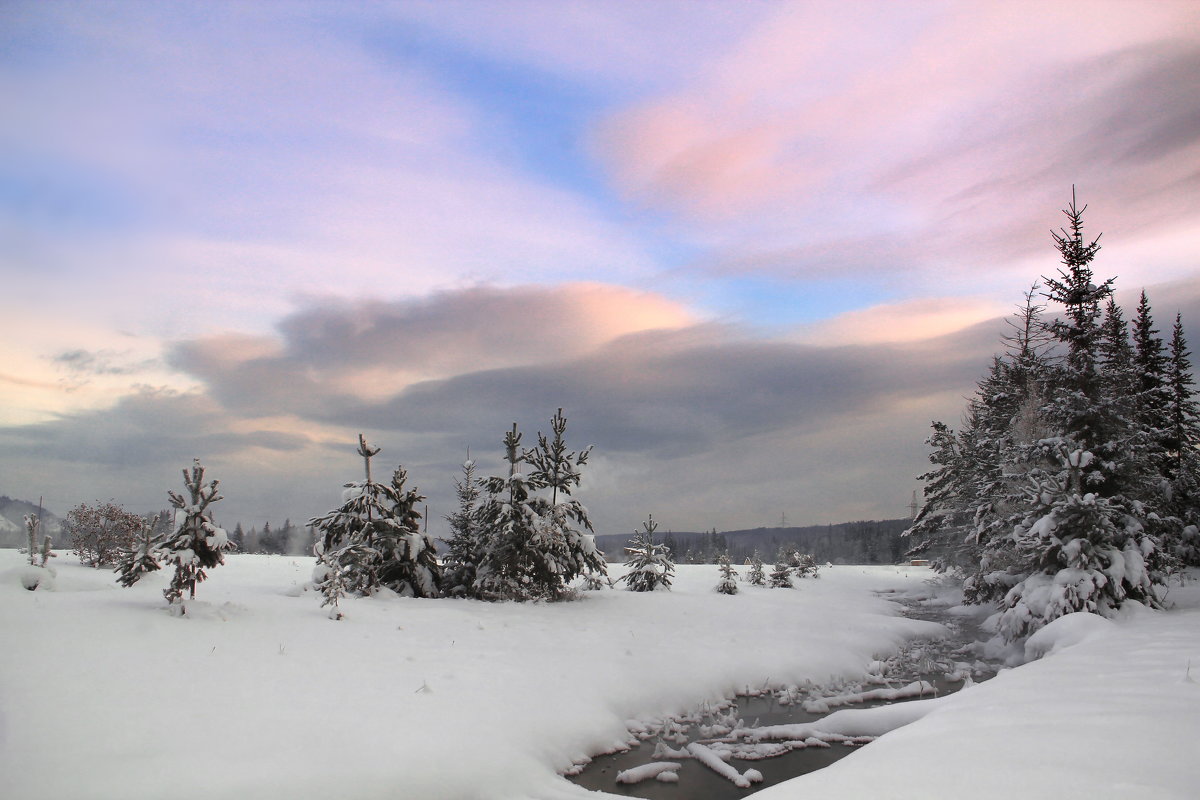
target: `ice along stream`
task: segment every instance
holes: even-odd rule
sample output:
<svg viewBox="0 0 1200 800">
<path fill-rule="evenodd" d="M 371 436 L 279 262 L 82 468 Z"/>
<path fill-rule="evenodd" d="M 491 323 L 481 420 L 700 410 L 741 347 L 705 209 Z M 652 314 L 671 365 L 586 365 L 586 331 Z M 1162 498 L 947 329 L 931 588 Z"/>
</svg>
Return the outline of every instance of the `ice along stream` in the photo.
<svg viewBox="0 0 1200 800">
<path fill-rule="evenodd" d="M 598 756 L 573 770 L 568 779 L 587 789 L 652 800 L 720 800 L 745 797 L 751 792 L 828 766 L 871 741 L 872 737 L 822 733 L 817 724 L 801 738 L 777 740 L 765 730 L 770 726 L 796 726 L 817 722 L 842 707 L 865 708 L 946 694 L 993 676 L 998 666 L 978 658 L 979 627 L 973 618 L 948 615 L 944 606 L 924 598 L 897 596 L 908 616 L 942 623 L 950 633 L 943 639 L 918 640 L 893 657 L 874 662 L 862 679 L 835 684 L 753 688 L 720 704 L 703 704 L 687 714 L 630 725 L 630 749 Z"/>
</svg>

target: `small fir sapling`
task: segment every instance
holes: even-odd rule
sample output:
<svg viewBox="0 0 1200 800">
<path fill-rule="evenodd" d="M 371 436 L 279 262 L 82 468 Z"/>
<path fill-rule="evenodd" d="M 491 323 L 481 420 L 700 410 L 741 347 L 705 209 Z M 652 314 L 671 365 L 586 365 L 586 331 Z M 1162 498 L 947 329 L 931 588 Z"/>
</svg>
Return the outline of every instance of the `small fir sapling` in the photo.
<svg viewBox="0 0 1200 800">
<path fill-rule="evenodd" d="M 142 518 L 139 530 L 135 536 L 134 546 L 119 563 L 114 571 L 120 573 L 116 581 L 126 588 L 131 587 L 145 575 L 161 568 L 156 556 L 156 552 L 162 537 L 157 531 L 158 524 L 165 518 L 161 516 Z"/>
<path fill-rule="evenodd" d="M 763 586 L 766 582 L 766 578 L 763 568 L 763 563 L 758 554 L 756 549 L 748 560 L 749 568 L 747 579 L 750 584 L 758 586 Z"/>
<path fill-rule="evenodd" d="M 732 595 L 737 594 L 738 590 L 737 581 L 738 574 L 731 564 L 727 554 L 721 554 L 718 558 L 717 562 L 720 572 L 721 578 L 715 589 L 718 593 Z"/>
<path fill-rule="evenodd" d="M 483 530 L 479 500 L 482 493 L 482 482 L 476 475 L 476 466 L 468 450 L 467 459 L 462 466 L 463 477 L 455 480 L 455 493 L 459 503 L 458 510 L 446 517 L 452 533 L 447 542 L 447 551 L 442 564 L 443 585 L 445 594 L 458 597 L 475 596 L 478 565 L 482 556 Z"/>
<path fill-rule="evenodd" d="M 793 570 L 798 578 L 814 577 L 815 578 L 819 577 L 819 568 L 814 556 L 811 554 L 802 554 L 797 552 L 793 553 L 792 564 Z"/>
<path fill-rule="evenodd" d="M 333 561 L 324 564 L 323 578 L 318 584 L 318 589 L 322 596 L 321 608 L 329 606 L 328 618 L 336 621 L 344 618 L 344 614 L 341 612 L 339 602 L 346 594 L 346 582 L 345 578 L 348 567 L 344 564 L 337 561 Z"/>
<path fill-rule="evenodd" d="M 628 559 L 625 564 L 629 571 L 618 580 L 625 581 L 630 591 L 654 591 L 660 586 L 669 589 L 674 571 L 674 565 L 665 546 L 653 543 L 653 534 L 657 527 L 650 514 L 647 521 L 643 523 L 643 530 L 635 533 L 635 538 L 631 540 L 626 548 Z"/>
<path fill-rule="evenodd" d="M 57 557 L 56 553 L 52 552 L 52 536 L 46 535 L 43 539 L 42 547 L 40 551 L 40 566 L 44 567 L 48 567 L 49 558 Z"/>
<path fill-rule="evenodd" d="M 769 584 L 771 588 L 792 588 L 791 569 L 787 563 L 781 561 L 774 564 L 773 570 L 769 578 Z"/>
<path fill-rule="evenodd" d="M 545 568 L 533 571 L 535 575 L 546 573 L 543 589 L 545 596 L 556 599 L 566 595 L 567 585 L 581 574 L 588 576 L 591 583 L 598 586 L 603 579 L 607 579 L 607 566 L 602 553 L 595 547 L 593 529 L 586 508 L 571 494 L 582 482 L 582 469 L 587 463 L 592 447 L 588 446 L 577 453 L 567 449 L 564 437 L 567 421 L 560 407 L 551 419 L 552 437 L 537 433 L 537 446 L 524 453 L 524 459 L 531 467 L 529 478 L 530 486 L 550 492 L 550 498 L 540 497 L 533 505 L 539 515 L 534 526 L 534 543 Z"/>
<path fill-rule="evenodd" d="M 588 591 L 596 591 L 604 589 L 606 586 L 613 588 L 613 581 L 604 572 L 603 577 L 598 573 L 589 571 L 583 574 L 583 590 Z"/>
<path fill-rule="evenodd" d="M 219 481 L 204 482 L 204 469 L 196 458 L 191 469 L 183 469 L 184 482 L 190 496 L 186 498 L 177 492 L 167 490 L 172 506 L 183 513 L 183 519 L 173 533 L 159 546 L 155 555 L 168 563 L 175 565 L 175 573 L 164 595 L 177 615 L 186 613 L 181 601 L 185 592 L 194 600 L 196 584 L 207 578 L 206 570 L 224 563 L 223 553 L 233 546 L 225 531 L 214 524 L 208 507 L 223 498 L 218 491 Z"/>
<path fill-rule="evenodd" d="M 530 495 L 531 483 L 520 469 L 528 453 L 520 447 L 522 434 L 514 422 L 511 430 L 506 432 L 503 441 L 508 472 L 507 477 L 493 476 L 484 481 L 488 498 L 481 509 L 483 544 L 477 574 L 477 595 L 483 599 L 525 601 L 538 597 L 539 582 L 532 573 L 540 560 L 533 547 L 534 527 L 538 514 Z"/>
<path fill-rule="evenodd" d="M 38 530 L 40 526 L 40 517 L 35 514 L 26 514 L 23 518 L 26 527 L 27 539 L 27 549 L 29 564 L 32 566 L 38 566 L 37 561 L 38 556 L 37 543 Z"/>
</svg>

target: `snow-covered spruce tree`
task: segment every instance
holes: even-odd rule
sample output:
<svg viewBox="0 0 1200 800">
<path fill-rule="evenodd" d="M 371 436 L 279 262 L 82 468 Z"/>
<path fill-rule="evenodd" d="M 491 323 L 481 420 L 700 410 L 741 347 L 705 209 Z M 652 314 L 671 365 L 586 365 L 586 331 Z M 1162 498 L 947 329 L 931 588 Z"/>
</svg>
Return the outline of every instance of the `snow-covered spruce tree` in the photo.
<svg viewBox="0 0 1200 800">
<path fill-rule="evenodd" d="M 819 577 L 819 567 L 813 554 L 807 553 L 803 554 L 797 553 L 793 560 L 792 567 L 795 574 L 798 578 Z"/>
<path fill-rule="evenodd" d="M 674 565 L 665 545 L 654 543 L 653 538 L 657 525 L 650 514 L 641 531 L 637 531 L 626 547 L 627 559 L 625 563 L 627 571 L 617 582 L 624 581 L 628 590 L 640 592 L 656 590 L 661 587 L 669 590 L 674 572 Z"/>
<path fill-rule="evenodd" d="M 537 445 L 532 449 L 520 448 L 521 435 L 515 423 L 504 439 L 508 477 L 491 477 L 484 483 L 488 498 L 481 511 L 484 545 L 477 576 L 478 595 L 485 599 L 500 600 L 561 599 L 569 594 L 568 584 L 580 575 L 592 575 L 598 579 L 607 575 L 603 555 L 596 549 L 586 508 L 570 495 L 581 479 L 581 467 L 586 464 L 590 448 L 578 453 L 567 450 L 564 438 L 566 421 L 560 408 L 551 421 L 552 438 L 539 433 Z M 529 475 L 522 474 L 521 464 L 529 464 Z M 537 491 L 549 492 L 549 496 L 536 496 Z"/>
<path fill-rule="evenodd" d="M 1124 325 L 1111 301 L 1101 324 L 1101 305 L 1111 298 L 1112 280 L 1096 283 L 1090 265 L 1099 249 L 1098 238 L 1087 243 L 1083 236 L 1083 213 L 1073 200 L 1066 211 L 1070 228 L 1053 237 L 1064 263 L 1057 278 L 1046 279 L 1047 298 L 1063 307 L 1062 315 L 1049 328 L 1066 353 L 1048 374 L 1047 401 L 1039 415 L 1049 434 L 1025 447 L 1012 475 L 1025 481 L 1023 496 L 1009 496 L 1007 506 L 1011 535 L 992 539 L 984 553 L 981 582 L 1000 587 L 1011 584 L 1003 599 L 999 630 L 1010 640 L 1024 636 L 1061 615 L 1075 611 L 1113 612 L 1126 598 L 1157 605 L 1155 540 L 1149 528 L 1161 524 L 1154 457 L 1156 432 L 1139 418 L 1139 404 L 1159 390 L 1153 388 L 1129 395 L 1136 374 L 1129 368 Z M 1148 303 L 1143 303 L 1134 327 L 1148 331 Z M 991 558 L 1004 563 L 1003 582 L 986 569 Z M 995 595 L 967 592 L 968 600 L 987 600 Z"/>
<path fill-rule="evenodd" d="M 1200 485 L 1200 414 L 1196 401 L 1190 356 L 1184 335 L 1181 315 L 1177 314 L 1173 329 L 1166 379 L 1168 397 L 1162 441 L 1164 460 L 1164 476 L 1168 482 L 1170 499 L 1167 505 L 1171 513 L 1183 526 L 1173 546 L 1174 554 L 1185 565 L 1200 566 Z"/>
<path fill-rule="evenodd" d="M 358 452 L 364 461 L 365 480 L 345 484 L 343 506 L 308 522 L 319 534 L 314 550 L 318 560 L 314 581 L 324 597 L 323 605 L 332 605 L 337 615 L 337 598 L 346 593 L 365 595 L 385 588 L 405 596 L 434 597 L 439 594 L 440 571 L 433 542 L 420 528 L 421 513 L 416 508 L 425 499 L 416 490 L 405 488 L 407 473 L 397 466 L 388 485 L 373 481 L 370 460 L 380 449 L 370 446 L 360 433 Z"/>
<path fill-rule="evenodd" d="M 1062 439 L 1046 445 L 1055 448 L 1061 468 L 1057 474 L 1042 473 L 1031 477 L 1029 496 L 1034 508 L 1012 533 L 1018 551 L 1033 568 L 1031 574 L 1013 587 L 1005 597 L 997 629 L 1009 641 L 1024 637 L 1056 618 L 1079 610 L 1110 616 L 1128 598 L 1157 608 L 1159 604 L 1155 575 L 1146 560 L 1154 551 L 1154 540 L 1146 533 L 1139 503 L 1084 491 L 1085 476 L 1094 468 L 1092 452 L 1069 448 Z"/>
<path fill-rule="evenodd" d="M 749 569 L 747 575 L 747 580 L 751 585 L 762 586 L 766 584 L 766 579 L 763 567 L 763 562 L 755 549 L 749 559 Z"/>
<path fill-rule="evenodd" d="M 537 446 L 524 455 L 530 466 L 530 485 L 549 493 L 549 497 L 539 497 L 535 507 L 538 513 L 534 528 L 533 544 L 545 563 L 545 584 L 541 590 L 547 598 L 556 599 L 562 596 L 570 582 L 580 575 L 586 575 L 596 582 L 607 579 L 607 569 L 603 554 L 595 547 L 593 528 L 586 509 L 571 493 L 581 482 L 581 469 L 586 463 L 591 450 L 590 446 L 577 453 L 567 449 L 564 437 L 567 422 L 560 407 L 551 420 L 552 435 L 548 437 L 539 432 Z M 535 570 L 534 575 L 542 574 L 542 570 Z"/>
<path fill-rule="evenodd" d="M 184 515 L 175 530 L 157 549 L 155 556 L 162 561 L 175 566 L 175 572 L 164 594 L 176 614 L 186 613 L 181 601 L 185 592 L 194 600 L 196 584 L 207 578 L 206 570 L 224 563 L 223 553 L 233 546 L 225 531 L 214 524 L 209 506 L 223 498 L 218 491 L 219 481 L 204 482 L 205 470 L 196 458 L 191 469 L 183 469 L 184 484 L 189 493 L 187 497 L 168 489 L 170 504 Z"/>
<path fill-rule="evenodd" d="M 126 588 L 133 586 L 147 573 L 159 570 L 161 567 L 155 555 L 156 550 L 162 538 L 157 529 L 157 525 L 162 516 L 143 517 L 138 529 L 135 533 L 133 547 L 126 552 L 113 571 L 120 573 L 116 581 Z"/>
<path fill-rule="evenodd" d="M 455 480 L 455 492 L 459 503 L 457 511 L 445 517 L 452 531 L 447 543 L 447 551 L 442 562 L 442 585 L 447 596 L 472 597 L 476 595 L 476 581 L 478 564 L 482 556 L 483 540 L 483 530 L 479 500 L 482 493 L 482 481 L 476 476 L 476 466 L 468 450 L 467 459 L 462 466 L 463 477 Z"/>
<path fill-rule="evenodd" d="M 790 564 L 784 561 L 777 561 L 774 565 L 768 580 L 770 588 L 793 588 Z"/>
<path fill-rule="evenodd" d="M 1148 299 L 1143 294 L 1131 330 L 1112 298 L 1112 281 L 1097 282 L 1090 268 L 1100 244 L 1083 238 L 1082 213 L 1073 200 L 1066 213 L 1070 226 L 1053 237 L 1064 264 L 1056 278 L 1046 280 L 1046 298 L 1063 307 L 1058 319 L 1043 329 L 1054 336 L 1055 352 L 1021 346 L 1038 327 L 1029 325 L 994 366 L 969 405 L 961 433 L 935 428 L 934 472 L 928 473 L 927 503 L 909 533 L 936 547 L 963 575 L 967 602 L 1001 602 L 1000 628 L 1009 639 L 1026 635 L 1063 613 L 1082 609 L 1108 615 L 1130 598 L 1155 606 L 1167 559 L 1159 542 L 1180 542 L 1200 529 L 1184 527 L 1185 513 L 1170 465 L 1175 454 L 1195 459 L 1195 446 L 1177 447 L 1171 433 L 1173 403 L 1192 401 L 1190 384 L 1176 393 L 1172 388 L 1173 366 L 1155 332 Z"/>
<path fill-rule="evenodd" d="M 738 574 L 731 564 L 727 553 L 723 553 L 718 557 L 717 562 L 720 573 L 720 579 L 715 588 L 716 592 L 724 594 L 733 595 L 738 593 L 737 578 Z"/>
<path fill-rule="evenodd" d="M 538 511 L 531 502 L 529 481 L 520 468 L 526 457 L 520 446 L 522 436 L 515 422 L 503 439 L 508 470 L 507 477 L 489 476 L 484 485 L 488 497 L 481 510 L 483 529 L 483 546 L 476 579 L 477 595 L 483 599 L 524 601 L 538 598 L 547 578 L 542 556 L 535 550 L 534 531 L 539 518 Z"/>
</svg>

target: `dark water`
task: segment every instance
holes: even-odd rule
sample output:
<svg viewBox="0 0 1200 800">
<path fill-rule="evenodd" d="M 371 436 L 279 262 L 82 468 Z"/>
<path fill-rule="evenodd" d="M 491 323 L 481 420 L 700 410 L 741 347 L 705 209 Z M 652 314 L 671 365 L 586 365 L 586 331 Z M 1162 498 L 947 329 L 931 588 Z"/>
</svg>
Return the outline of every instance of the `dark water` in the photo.
<svg viewBox="0 0 1200 800">
<path fill-rule="evenodd" d="M 626 752 L 597 756 L 570 780 L 587 789 L 652 800 L 720 800 L 743 797 L 757 790 L 830 765 L 863 745 L 832 744 L 829 748 L 808 747 L 771 758 L 752 760 L 735 759 L 729 762 L 740 774 L 751 768 L 759 771 L 765 780 L 743 790 L 696 760 L 653 755 L 661 737 L 655 735 Z M 903 600 L 907 616 L 942 622 L 951 632 L 945 640 L 916 641 L 898 656 L 888 660 L 882 673 L 888 687 L 899 687 L 921 679 L 933 684 L 933 692 L 924 697 L 940 696 L 963 688 L 962 673 L 970 673 L 970 680 L 978 682 L 994 675 L 995 666 L 978 660 L 973 644 L 980 635 L 973 621 L 947 616 L 940 608 L 924 606 L 920 601 Z M 816 689 L 766 692 L 758 696 L 737 696 L 727 706 L 715 709 L 702 707 L 680 720 L 680 727 L 687 726 L 687 742 L 710 741 L 698 730 L 700 725 L 740 718 L 746 727 L 815 722 L 835 710 L 815 712 L 805 711 L 802 702 L 787 702 L 805 697 L 827 696 L 884 688 L 877 680 Z M 665 783 L 652 779 L 631 785 L 615 783 L 618 772 L 656 761 L 674 761 L 681 764 L 677 783 Z M 889 701 L 874 701 L 840 707 L 863 708 L 885 705 Z M 686 750 L 686 742 L 668 741 L 663 744 L 675 750 Z M 889 702 L 904 702 L 913 697 Z"/>
</svg>

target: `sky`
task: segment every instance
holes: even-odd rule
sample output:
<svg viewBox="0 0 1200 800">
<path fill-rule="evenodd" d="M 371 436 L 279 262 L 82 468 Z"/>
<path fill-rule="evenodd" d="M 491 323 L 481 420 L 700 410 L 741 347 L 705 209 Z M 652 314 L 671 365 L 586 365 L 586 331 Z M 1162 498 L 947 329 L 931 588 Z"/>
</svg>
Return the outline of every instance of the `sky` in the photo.
<svg viewBox="0 0 1200 800">
<path fill-rule="evenodd" d="M 213 3 L 4 2 L 0 13 L 0 494 L 37 500 L 60 515 L 77 503 L 112 499 L 140 512 L 163 507 L 195 457 L 222 483 L 217 523 L 301 522 L 338 505 L 342 483 L 359 478 L 358 433 L 380 448 L 376 474 L 401 464 L 428 500 L 433 532 L 453 509 L 453 480 L 469 448 L 483 474 L 501 474 L 502 436 L 515 420 L 530 443 L 562 406 L 571 446 L 595 445 L 579 494 L 599 533 L 631 532 L 651 512 L 663 530 L 731 529 L 903 517 L 926 464 L 929 422 L 956 423 L 1024 291 L 1059 265 L 1050 239 L 1076 186 L 1089 233 L 1104 232 L 1095 272 L 1116 279 L 1122 303 L 1145 288 L 1164 332 L 1179 311 L 1200 342 L 1200 11 L 1195 2 L 545 2 Z"/>
</svg>

